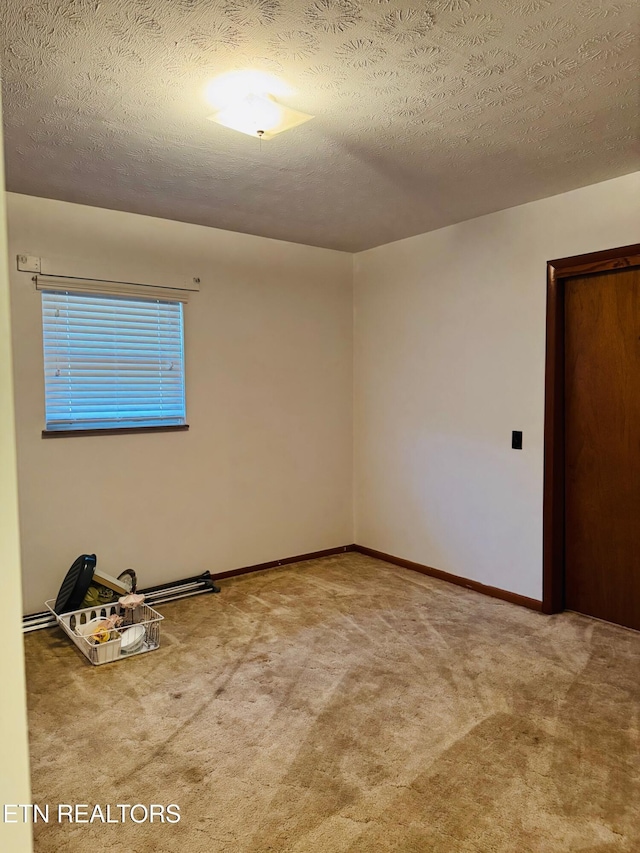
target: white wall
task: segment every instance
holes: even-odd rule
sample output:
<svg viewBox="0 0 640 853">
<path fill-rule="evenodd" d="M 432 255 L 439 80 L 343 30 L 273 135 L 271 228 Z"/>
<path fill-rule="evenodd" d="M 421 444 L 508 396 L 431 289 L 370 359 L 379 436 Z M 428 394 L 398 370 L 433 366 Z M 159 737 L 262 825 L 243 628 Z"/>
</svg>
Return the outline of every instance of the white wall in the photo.
<svg viewBox="0 0 640 853">
<path fill-rule="evenodd" d="M 0 682 L 3 691 L 0 706 L 0 804 L 26 804 L 31 802 L 29 771 L 24 660 L 21 626 L 21 575 L 18 512 L 18 486 L 17 482 L 11 347 L 10 305 L 6 229 L 6 211 L 4 201 L 4 166 L 1 121 L 0 124 L 0 564 L 2 571 L 2 593 L 0 599 Z M 7 853 L 28 853 L 31 849 L 31 825 L 22 822 L 5 824 L 0 817 L 0 848 Z"/>
<path fill-rule="evenodd" d="M 44 599 L 55 595 L 64 573 L 78 553 L 97 552 L 99 565 L 112 574 L 132 565 L 145 585 L 172 580 L 211 569 L 212 573 L 352 542 L 352 257 L 347 254 L 142 216 L 17 195 L 8 194 L 10 258 L 22 253 L 80 262 L 112 277 L 167 284 L 197 275 L 202 279 L 201 290 L 185 307 L 185 346 L 189 432 L 41 439 L 44 422 L 40 298 L 27 273 L 12 272 L 12 287 L 17 429 L 25 609 L 30 612 L 42 609 Z"/>
<path fill-rule="evenodd" d="M 546 260 L 640 242 L 640 173 L 490 215 L 358 254 L 355 259 L 355 422 L 355 541 L 359 544 L 533 598 L 542 598 L 542 510 Z M 511 430 L 524 431 L 524 450 L 510 450 Z"/>
<path fill-rule="evenodd" d="M 531 597 L 541 597 L 545 298 L 546 260 L 640 241 L 639 176 L 628 176 L 391 244 L 355 256 L 158 219 L 9 194 L 10 258 L 21 252 L 85 263 L 114 277 L 169 283 L 199 274 L 203 289 L 185 308 L 189 432 L 42 440 L 43 390 L 39 297 L 26 274 L 12 273 L 13 321 L 25 611 L 41 610 L 43 598 L 54 595 L 62 574 L 78 553 L 95 550 L 104 570 L 115 572 L 132 565 L 147 585 L 210 569 L 214 572 L 354 542 Z M 511 429 L 524 430 L 524 451 L 510 450 Z M 352 374 L 352 274 L 355 311 L 355 378 Z M 352 506 L 352 427 L 355 482 Z"/>
</svg>

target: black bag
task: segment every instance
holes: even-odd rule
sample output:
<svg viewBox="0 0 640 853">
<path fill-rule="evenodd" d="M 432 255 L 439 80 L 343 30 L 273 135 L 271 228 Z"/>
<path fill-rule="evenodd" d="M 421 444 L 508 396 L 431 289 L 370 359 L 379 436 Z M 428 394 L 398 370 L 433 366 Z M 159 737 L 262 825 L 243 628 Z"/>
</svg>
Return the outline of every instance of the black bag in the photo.
<svg viewBox="0 0 640 853">
<path fill-rule="evenodd" d="M 60 614 L 79 609 L 92 581 L 97 559 L 95 554 L 89 555 L 85 554 L 79 556 L 69 569 L 61 585 L 54 607 L 55 614 Z"/>
</svg>

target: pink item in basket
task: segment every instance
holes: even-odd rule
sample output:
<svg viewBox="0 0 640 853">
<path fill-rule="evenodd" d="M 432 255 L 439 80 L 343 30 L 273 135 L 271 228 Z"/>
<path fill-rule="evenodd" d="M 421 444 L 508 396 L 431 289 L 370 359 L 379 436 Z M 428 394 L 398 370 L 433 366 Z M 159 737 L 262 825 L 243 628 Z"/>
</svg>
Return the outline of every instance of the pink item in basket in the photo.
<svg viewBox="0 0 640 853">
<path fill-rule="evenodd" d="M 145 599 L 145 594 L 140 594 L 131 593 L 120 598 L 119 603 L 124 611 L 124 620 L 125 624 L 132 624 L 140 620 L 140 613 L 136 614 L 136 609 L 142 605 Z"/>
<path fill-rule="evenodd" d="M 134 594 L 132 593 L 119 598 L 119 603 L 124 609 L 129 610 L 135 610 L 138 606 L 144 602 L 145 598 L 145 594 Z"/>
</svg>

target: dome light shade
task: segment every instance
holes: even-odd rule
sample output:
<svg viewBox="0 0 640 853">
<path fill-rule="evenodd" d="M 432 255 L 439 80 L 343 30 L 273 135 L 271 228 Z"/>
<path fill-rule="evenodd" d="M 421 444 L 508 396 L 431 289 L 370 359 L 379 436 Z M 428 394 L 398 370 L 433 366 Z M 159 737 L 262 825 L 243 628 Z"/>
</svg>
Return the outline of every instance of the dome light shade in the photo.
<svg viewBox="0 0 640 853">
<path fill-rule="evenodd" d="M 249 94 L 244 97 L 228 104 L 209 118 L 213 121 L 224 126 L 261 139 L 270 139 L 282 132 L 297 126 L 313 118 L 313 116 L 289 108 L 277 102 L 271 94 Z"/>
</svg>

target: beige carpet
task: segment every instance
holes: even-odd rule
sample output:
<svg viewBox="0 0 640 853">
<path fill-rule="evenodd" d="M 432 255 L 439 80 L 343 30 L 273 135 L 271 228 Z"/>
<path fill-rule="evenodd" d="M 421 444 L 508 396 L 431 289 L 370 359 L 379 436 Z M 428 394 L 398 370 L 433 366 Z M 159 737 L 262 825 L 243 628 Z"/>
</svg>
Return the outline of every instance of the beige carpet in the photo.
<svg viewBox="0 0 640 853">
<path fill-rule="evenodd" d="M 110 849 L 135 853 L 366 853 L 542 853 L 640 851 L 640 635 L 572 614 L 546 617 L 353 553 L 224 581 L 222 595 L 200 597 L 165 606 L 160 650 L 108 666 L 91 668 L 57 629 L 26 636 L 34 802 L 41 804 L 179 804 L 182 818 L 179 824 L 39 824 L 34 828 L 36 853 L 92 853 Z"/>
</svg>

